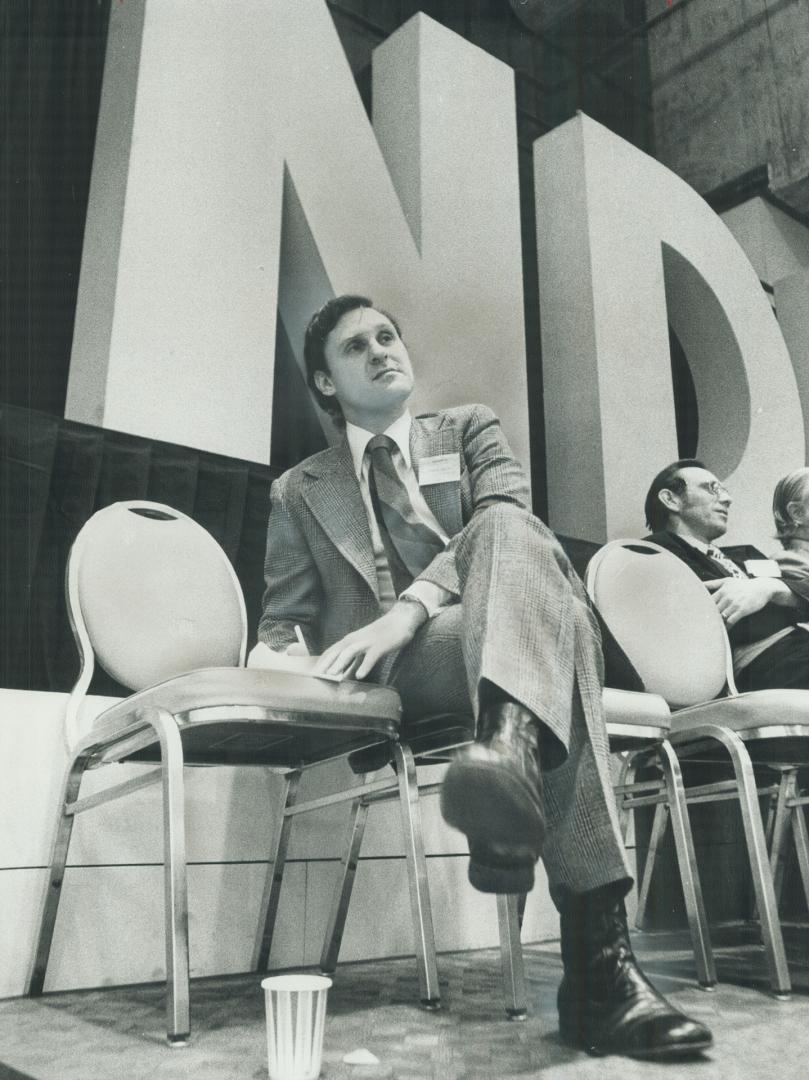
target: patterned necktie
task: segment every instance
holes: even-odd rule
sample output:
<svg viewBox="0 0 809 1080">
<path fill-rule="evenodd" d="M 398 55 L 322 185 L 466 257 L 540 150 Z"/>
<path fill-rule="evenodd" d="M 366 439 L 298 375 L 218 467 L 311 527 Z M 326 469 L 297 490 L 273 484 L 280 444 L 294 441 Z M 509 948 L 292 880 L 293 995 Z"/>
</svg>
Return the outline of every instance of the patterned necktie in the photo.
<svg viewBox="0 0 809 1080">
<path fill-rule="evenodd" d="M 444 542 L 416 513 L 406 487 L 397 473 L 390 453 L 395 444 L 388 436 L 376 435 L 369 441 L 366 450 L 370 460 L 369 477 L 369 490 L 381 537 L 388 560 L 396 593 L 398 596 L 444 547 Z"/>
<path fill-rule="evenodd" d="M 713 546 L 709 546 L 707 550 L 708 556 L 720 565 L 732 576 L 736 578 L 746 579 L 749 576 L 743 571 L 719 549 Z"/>
</svg>

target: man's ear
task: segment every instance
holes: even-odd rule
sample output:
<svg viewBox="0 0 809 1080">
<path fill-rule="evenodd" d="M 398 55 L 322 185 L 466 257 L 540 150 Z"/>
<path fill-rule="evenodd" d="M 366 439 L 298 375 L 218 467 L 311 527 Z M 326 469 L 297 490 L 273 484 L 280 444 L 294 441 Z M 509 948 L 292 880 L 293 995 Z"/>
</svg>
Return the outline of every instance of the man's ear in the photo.
<svg viewBox="0 0 809 1080">
<path fill-rule="evenodd" d="M 796 525 L 801 526 L 806 523 L 802 501 L 790 501 L 787 505 L 786 509 L 790 519 Z"/>
<path fill-rule="evenodd" d="M 676 512 L 680 510 L 680 501 L 678 496 L 670 489 L 663 488 L 658 493 L 658 498 L 669 512 Z"/>
<path fill-rule="evenodd" d="M 333 396 L 336 391 L 333 383 L 329 376 L 325 371 L 319 369 L 314 372 L 314 381 L 317 388 L 324 396 Z"/>
</svg>

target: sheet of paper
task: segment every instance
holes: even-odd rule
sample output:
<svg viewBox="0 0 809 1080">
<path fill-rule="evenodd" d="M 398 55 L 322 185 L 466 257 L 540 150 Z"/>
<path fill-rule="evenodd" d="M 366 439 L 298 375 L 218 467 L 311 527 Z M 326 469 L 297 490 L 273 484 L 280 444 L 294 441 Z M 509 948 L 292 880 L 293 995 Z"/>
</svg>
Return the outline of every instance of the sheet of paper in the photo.
<svg viewBox="0 0 809 1080">
<path fill-rule="evenodd" d="M 315 655 L 301 656 L 272 650 L 264 642 L 258 642 L 248 655 L 246 667 L 251 668 L 260 668 L 274 670 L 285 671 L 317 678 L 327 681 L 342 682 L 348 675 L 333 675 L 317 673 L 313 670 L 319 657 Z"/>
</svg>

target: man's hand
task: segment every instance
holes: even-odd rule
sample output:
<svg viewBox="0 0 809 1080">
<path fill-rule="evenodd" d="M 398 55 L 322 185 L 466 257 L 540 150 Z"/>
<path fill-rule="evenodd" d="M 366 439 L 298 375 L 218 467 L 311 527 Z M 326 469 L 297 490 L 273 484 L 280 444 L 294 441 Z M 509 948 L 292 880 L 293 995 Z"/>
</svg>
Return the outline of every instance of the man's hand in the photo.
<svg viewBox="0 0 809 1080">
<path fill-rule="evenodd" d="M 791 592 L 779 578 L 761 578 L 741 579 L 732 577 L 710 580 L 704 583 L 712 595 L 718 609 L 728 627 L 735 625 L 739 620 L 764 608 L 769 602 L 780 602 L 782 592 Z"/>
<path fill-rule="evenodd" d="M 314 669 L 317 674 L 346 675 L 355 667 L 352 678 L 363 679 L 382 657 L 401 648 L 410 642 L 418 629 L 427 618 L 427 613 L 420 603 L 398 602 L 381 617 L 349 634 L 328 648 L 320 657 Z"/>
</svg>

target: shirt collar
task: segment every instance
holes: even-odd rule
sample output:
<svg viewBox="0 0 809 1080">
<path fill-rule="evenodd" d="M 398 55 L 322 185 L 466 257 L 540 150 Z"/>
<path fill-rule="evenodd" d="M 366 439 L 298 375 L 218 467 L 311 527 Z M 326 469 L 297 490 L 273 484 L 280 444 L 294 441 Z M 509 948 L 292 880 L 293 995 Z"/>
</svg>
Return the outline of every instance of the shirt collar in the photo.
<svg viewBox="0 0 809 1080">
<path fill-rule="evenodd" d="M 410 439 L 410 432 L 412 424 L 412 415 L 407 409 L 392 425 L 382 433 L 393 440 L 401 453 L 407 467 L 411 468 Z M 365 452 L 368 442 L 374 437 L 373 433 L 350 423 L 346 422 L 346 436 L 351 453 L 357 479 L 361 477 Z"/>
</svg>

